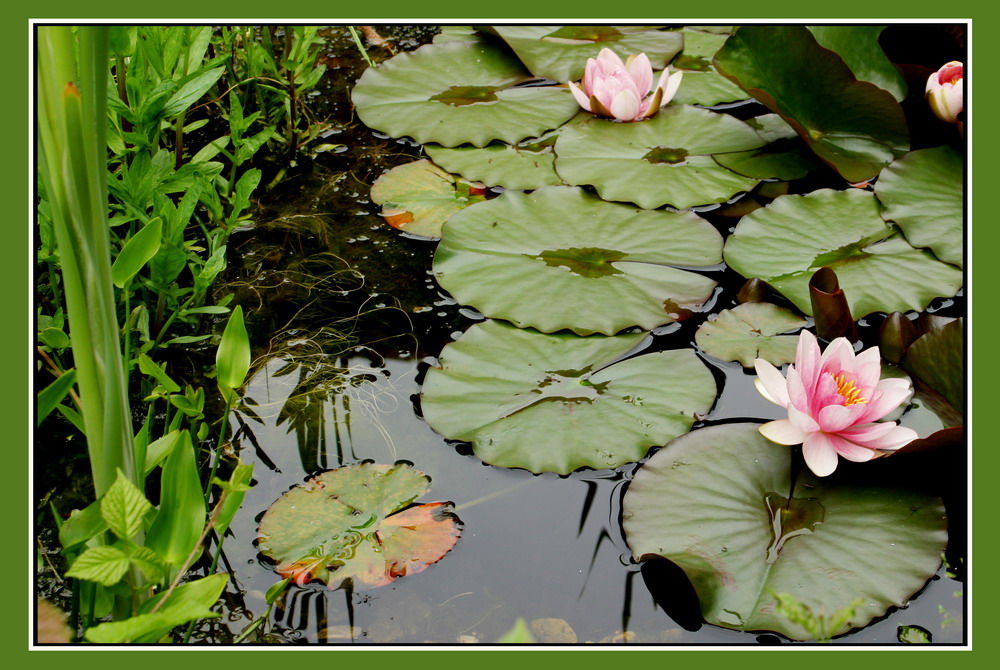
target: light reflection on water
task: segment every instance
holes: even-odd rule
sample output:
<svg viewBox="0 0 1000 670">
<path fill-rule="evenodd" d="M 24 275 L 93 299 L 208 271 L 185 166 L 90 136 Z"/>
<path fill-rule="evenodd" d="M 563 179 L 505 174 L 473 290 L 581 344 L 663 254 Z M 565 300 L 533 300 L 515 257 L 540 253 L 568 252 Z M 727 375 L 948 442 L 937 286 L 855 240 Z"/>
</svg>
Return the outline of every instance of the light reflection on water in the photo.
<svg viewBox="0 0 1000 670">
<path fill-rule="evenodd" d="M 262 423 L 243 418 L 258 447 L 244 433 L 234 442 L 243 461 L 255 464 L 256 486 L 248 492 L 224 549 L 247 607 L 257 618 L 265 609 L 264 592 L 280 578 L 254 547 L 258 517 L 284 492 L 320 471 L 366 459 L 382 463 L 406 460 L 431 477 L 431 490 L 417 502 L 452 501 L 465 528 L 454 550 L 426 571 L 367 592 L 330 591 L 319 584 L 290 588 L 271 615 L 271 631 L 283 641 L 341 644 L 495 642 L 518 619 L 561 619 L 570 625 L 578 642 L 609 642 L 628 629 L 636 642 L 656 644 L 755 644 L 758 636 L 697 624 L 697 611 L 669 611 L 692 630 L 686 630 L 656 604 L 623 538 L 619 522 L 621 496 L 635 466 L 624 466 L 616 471 L 582 471 L 565 477 L 492 467 L 438 436 L 417 416 L 412 399 L 419 393 L 417 360 L 410 359 L 370 359 L 359 354 L 337 361 L 348 379 L 362 380 L 329 394 L 307 426 L 280 414 L 297 382 L 297 374 L 274 377 L 285 361 L 271 360 L 253 379 L 246 390 Z M 961 621 L 942 628 L 941 603 L 956 617 L 962 603 L 951 594 L 963 586 L 947 578 L 933 581 L 914 605 L 841 640 L 854 643 L 895 643 L 897 625 L 920 625 L 934 633 L 934 642 L 961 641 Z M 724 391 L 708 420 L 722 420 L 751 415 L 777 419 L 781 410 L 756 396 L 751 377 L 736 365 L 715 364 L 725 375 Z M 237 632 L 250 622 L 235 615 L 230 630 Z"/>
</svg>

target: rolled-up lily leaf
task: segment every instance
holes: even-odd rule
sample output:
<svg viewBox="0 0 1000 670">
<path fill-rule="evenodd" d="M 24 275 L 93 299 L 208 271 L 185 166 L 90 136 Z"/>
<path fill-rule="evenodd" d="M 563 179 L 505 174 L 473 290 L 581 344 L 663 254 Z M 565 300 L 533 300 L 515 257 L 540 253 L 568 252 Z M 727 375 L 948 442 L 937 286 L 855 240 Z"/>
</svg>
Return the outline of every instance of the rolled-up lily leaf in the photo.
<svg viewBox="0 0 1000 670">
<path fill-rule="evenodd" d="M 893 363 L 898 363 L 908 348 L 919 336 L 916 326 L 903 314 L 899 312 L 894 312 L 886 318 L 881 327 L 879 337 L 879 347 L 883 358 Z"/>
<path fill-rule="evenodd" d="M 842 336 L 853 342 L 857 340 L 857 332 L 847 299 L 839 284 L 835 271 L 825 265 L 815 272 L 809 282 L 809 289 L 816 332 L 819 337 L 828 341 Z"/>
</svg>

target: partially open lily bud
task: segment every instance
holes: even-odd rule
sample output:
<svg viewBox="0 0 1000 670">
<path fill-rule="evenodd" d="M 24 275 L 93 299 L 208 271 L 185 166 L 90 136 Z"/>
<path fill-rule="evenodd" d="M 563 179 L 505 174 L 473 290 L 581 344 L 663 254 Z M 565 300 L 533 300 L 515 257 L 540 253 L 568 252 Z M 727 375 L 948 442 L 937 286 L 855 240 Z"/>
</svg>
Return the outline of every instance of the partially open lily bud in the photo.
<svg viewBox="0 0 1000 670">
<path fill-rule="evenodd" d="M 943 66 L 929 77 L 926 87 L 926 98 L 931 109 L 938 118 L 949 123 L 956 123 L 963 109 L 964 90 L 963 63 L 956 61 L 951 61 Z"/>
<path fill-rule="evenodd" d="M 682 72 L 669 73 L 669 67 L 664 69 L 653 93 L 649 95 L 653 80 L 652 66 L 645 53 L 633 54 L 624 62 L 611 49 L 603 48 L 596 59 L 588 59 L 583 80 L 578 84 L 570 81 L 569 86 L 582 108 L 598 115 L 613 118 L 619 121 L 637 121 L 653 115 L 674 96 L 681 82 Z"/>
</svg>

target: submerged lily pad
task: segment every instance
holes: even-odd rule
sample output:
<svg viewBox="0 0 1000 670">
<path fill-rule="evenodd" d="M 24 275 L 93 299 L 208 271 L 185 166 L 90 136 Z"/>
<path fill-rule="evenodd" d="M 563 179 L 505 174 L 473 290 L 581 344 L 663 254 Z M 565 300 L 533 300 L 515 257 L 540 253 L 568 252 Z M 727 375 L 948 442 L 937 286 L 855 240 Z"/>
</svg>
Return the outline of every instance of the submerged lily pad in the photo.
<svg viewBox="0 0 1000 670">
<path fill-rule="evenodd" d="M 470 195 L 470 184 L 456 183 L 453 176 L 427 160 L 421 160 L 395 167 L 384 174 L 371 186 L 371 200 L 382 207 L 381 215 L 389 225 L 412 234 L 435 239 L 440 237 L 441 227 L 455 213 L 474 203 L 485 199 L 484 195 Z"/>
<path fill-rule="evenodd" d="M 323 581 L 332 590 L 349 581 L 354 591 L 389 584 L 399 577 L 420 572 L 439 560 L 455 545 L 461 533 L 461 526 L 449 503 L 437 502 L 408 507 L 415 499 L 429 490 L 429 477 L 405 463 L 390 465 L 363 463 L 327 471 L 288 491 L 269 508 L 261 520 L 259 530 L 259 550 L 275 561 L 279 574 L 302 584 L 315 580 Z"/>
<path fill-rule="evenodd" d="M 689 316 L 710 297 L 716 283 L 703 275 L 669 266 L 710 266 L 720 261 L 721 235 L 708 223 L 692 213 L 654 212 L 601 200 L 576 187 L 550 186 L 528 194 L 512 191 L 457 213 L 443 229 L 443 236 L 432 265 L 439 284 L 461 303 L 471 305 L 485 315 L 546 332 L 568 329 L 582 335 L 596 333 L 613 334 L 630 326 L 653 327 Z"/>
<path fill-rule="evenodd" d="M 448 148 L 433 144 L 425 145 L 424 149 L 433 160 L 450 172 L 461 175 L 467 179 L 484 183 L 488 186 L 501 186 L 508 189 L 531 190 L 548 185 L 557 185 L 563 183 L 554 170 L 554 147 L 558 130 L 538 138 L 530 138 L 516 144 L 494 142 L 482 148 L 467 146 Z"/>
<path fill-rule="evenodd" d="M 566 183 L 576 185 L 593 185 L 603 199 L 631 202 L 651 210 L 667 204 L 680 209 L 726 201 L 735 194 L 753 188 L 757 182 L 718 165 L 711 155 L 757 149 L 765 144 L 749 125 L 732 117 L 685 105 L 663 107 L 655 117 L 642 122 L 624 123 L 583 115 L 563 128 L 555 147 L 557 172 Z"/>
<path fill-rule="evenodd" d="M 547 335 L 490 320 L 471 327 L 459 340 L 444 347 L 438 367 L 429 369 L 421 394 L 421 410 L 429 425 L 447 438 L 471 442 L 477 456 L 493 465 L 564 474 L 583 467 L 612 468 L 641 459 L 649 449 L 688 431 L 697 416 L 708 411 L 717 393 L 713 376 L 691 349 L 651 353 L 614 362 L 643 342 L 644 334 L 582 337 L 568 334 Z"/>
<path fill-rule="evenodd" d="M 684 39 L 678 33 L 661 31 L 652 26 L 586 26 L 582 25 L 550 26 L 509 25 L 492 27 L 493 31 L 502 38 L 534 75 L 561 82 L 578 81 L 583 75 L 588 58 L 596 58 L 602 48 L 609 48 L 624 59 L 640 52 L 646 53 L 654 70 L 662 69 L 681 48 Z"/>
<path fill-rule="evenodd" d="M 515 143 L 529 137 L 536 137 L 560 125 L 577 113 L 579 106 L 567 88 L 550 86 L 519 87 L 515 85 L 531 78 L 516 59 L 501 49 L 476 41 L 459 40 L 425 45 L 411 52 L 400 53 L 379 66 L 365 71 L 351 94 L 359 117 L 368 126 L 396 137 L 410 136 L 420 143 L 434 142 L 450 147 L 468 143 L 481 147 L 495 140 Z"/>
<path fill-rule="evenodd" d="M 713 56 L 724 44 L 729 37 L 727 33 L 713 33 L 687 28 L 679 32 L 683 35 L 684 48 L 671 64 L 672 68 L 684 71 L 683 79 L 672 101 L 678 104 L 695 104 L 709 106 L 725 103 L 747 100 L 749 96 L 744 90 L 718 73 L 712 63 Z"/>
<path fill-rule="evenodd" d="M 879 203 L 871 192 L 854 189 L 839 191 L 825 189 L 800 196 L 792 195 L 779 197 L 765 207 L 743 217 L 726 243 L 724 255 L 728 265 L 743 276 L 761 278 L 786 296 L 805 314 L 813 315 L 808 283 L 814 271 L 825 265 L 835 271 L 855 319 L 873 312 L 921 311 L 936 297 L 952 297 L 962 285 L 962 271 L 940 261 L 928 252 L 913 248 L 881 219 Z"/>
<path fill-rule="evenodd" d="M 761 358 L 777 366 L 794 361 L 798 340 L 797 336 L 780 334 L 803 328 L 808 323 L 790 311 L 770 303 L 757 302 L 741 304 L 732 309 L 720 311 L 715 318 L 704 322 L 695 333 L 696 344 L 707 354 L 724 361 L 739 361 L 744 367 L 753 368 L 755 358 Z"/>
<path fill-rule="evenodd" d="M 881 169 L 908 149 L 909 133 L 902 109 L 892 94 L 870 82 L 860 80 L 836 53 L 822 47 L 806 27 L 790 25 L 751 25 L 741 27 L 715 56 L 714 64 L 721 73 L 786 120 L 818 156 L 836 170 L 849 182 L 861 182 L 878 174 Z"/>
<path fill-rule="evenodd" d="M 805 467 L 798 474 L 789 501 L 791 448 L 775 445 L 759 435 L 756 424 L 729 424 L 697 430 L 677 439 L 652 456 L 637 472 L 623 499 L 623 528 L 634 557 L 640 561 L 661 557 L 674 562 L 686 573 L 699 598 L 703 617 L 711 624 L 739 630 L 774 630 L 793 639 L 810 639 L 807 630 L 775 612 L 775 594 L 789 594 L 815 612 L 833 613 L 862 598 L 848 621 L 829 635 L 839 635 L 885 614 L 891 606 L 902 607 L 936 572 L 947 541 L 947 523 L 940 499 L 877 476 L 862 479 L 876 462 L 826 478 L 817 478 Z"/>
<path fill-rule="evenodd" d="M 963 219 L 964 194 L 963 189 L 963 160 L 961 154 L 945 144 L 939 147 L 915 151 L 894 162 L 882 172 L 875 187 L 876 195 L 884 206 L 883 217 L 899 225 L 907 239 L 913 246 L 930 248 L 940 260 L 962 267 L 964 250 Z"/>
</svg>

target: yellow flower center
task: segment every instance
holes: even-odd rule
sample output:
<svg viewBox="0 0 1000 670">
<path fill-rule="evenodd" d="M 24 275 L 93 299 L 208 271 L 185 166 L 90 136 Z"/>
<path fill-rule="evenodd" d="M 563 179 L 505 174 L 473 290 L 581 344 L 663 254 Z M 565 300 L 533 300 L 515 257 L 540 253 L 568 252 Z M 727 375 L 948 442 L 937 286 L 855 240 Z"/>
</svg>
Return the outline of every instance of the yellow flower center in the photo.
<svg viewBox="0 0 1000 670">
<path fill-rule="evenodd" d="M 844 406 L 848 406 L 861 403 L 867 403 L 869 400 L 861 395 L 862 391 L 855 384 L 853 380 L 847 380 L 842 372 L 841 373 L 833 378 L 838 386 L 837 391 L 845 400 Z"/>
</svg>

